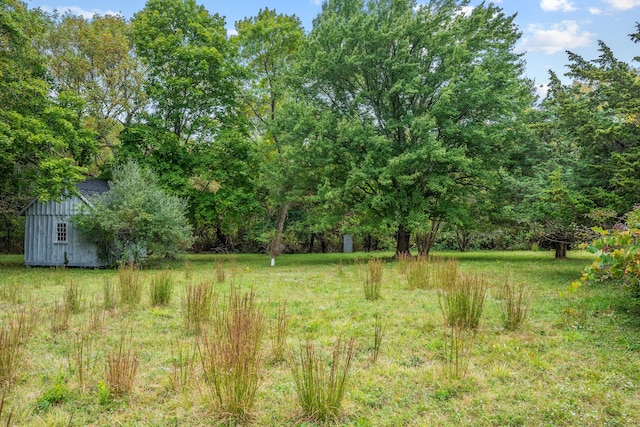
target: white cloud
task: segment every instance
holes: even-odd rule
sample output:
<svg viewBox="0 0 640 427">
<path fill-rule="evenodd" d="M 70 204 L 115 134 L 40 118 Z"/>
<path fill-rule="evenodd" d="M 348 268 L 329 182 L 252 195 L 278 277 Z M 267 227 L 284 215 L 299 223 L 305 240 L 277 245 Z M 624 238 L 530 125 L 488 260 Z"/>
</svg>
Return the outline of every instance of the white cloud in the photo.
<svg viewBox="0 0 640 427">
<path fill-rule="evenodd" d="M 549 91 L 549 85 L 547 84 L 541 84 L 535 87 L 535 92 L 541 101 L 542 100 L 546 97 Z"/>
<path fill-rule="evenodd" d="M 640 0 L 603 0 L 607 3 L 611 5 L 614 9 L 619 10 L 628 10 L 640 6 Z"/>
<path fill-rule="evenodd" d="M 578 24 L 574 21 L 567 20 L 560 23 L 554 24 L 549 28 L 545 28 L 538 24 L 533 24 L 528 26 L 525 32 L 525 36 L 517 47 L 517 52 L 542 52 L 549 55 L 566 50 L 589 46 L 595 34 L 580 30 Z"/>
<path fill-rule="evenodd" d="M 323 1 L 324 0 L 311 0 L 311 3 L 315 5 L 321 5 Z"/>
<path fill-rule="evenodd" d="M 598 15 L 602 14 L 602 10 L 600 8 L 594 7 L 589 7 L 588 9 L 591 14 L 594 15 Z"/>
<path fill-rule="evenodd" d="M 232 36 L 236 36 L 238 35 L 238 31 L 234 29 L 227 29 L 227 36 L 231 37 Z"/>
<path fill-rule="evenodd" d="M 474 9 L 474 7 L 470 6 L 463 6 L 460 11 L 460 14 L 466 17 L 469 17 L 472 13 Z"/>
<path fill-rule="evenodd" d="M 52 12 L 55 10 L 61 14 L 67 13 L 67 12 L 77 16 L 80 16 L 86 19 L 91 19 L 95 15 L 119 15 L 121 13 L 110 10 L 106 10 L 92 9 L 89 11 L 81 8 L 77 6 L 58 6 L 54 8 L 51 8 L 47 6 L 42 6 L 41 9 L 46 12 Z"/>
<path fill-rule="evenodd" d="M 577 10 L 577 9 L 570 0 L 540 0 L 540 7 L 545 11 L 559 11 L 568 12 Z"/>
</svg>

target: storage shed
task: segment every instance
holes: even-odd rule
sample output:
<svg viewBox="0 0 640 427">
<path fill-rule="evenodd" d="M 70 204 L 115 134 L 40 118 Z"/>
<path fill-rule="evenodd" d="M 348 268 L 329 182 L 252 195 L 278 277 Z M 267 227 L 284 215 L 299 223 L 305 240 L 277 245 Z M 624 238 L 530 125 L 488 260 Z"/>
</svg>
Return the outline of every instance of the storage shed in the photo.
<svg viewBox="0 0 640 427">
<path fill-rule="evenodd" d="M 25 215 L 25 230 L 24 253 L 26 266 L 59 266 L 96 268 L 106 266 L 106 262 L 99 259 L 96 245 L 83 239 L 79 232 L 71 221 L 71 217 L 78 212 L 81 205 L 85 204 L 91 206 L 91 196 L 109 191 L 108 182 L 99 180 L 86 180 L 76 185 L 79 191 L 79 196 L 75 195 L 70 196 L 58 202 L 53 201 L 41 202 L 34 198 L 18 215 Z"/>
</svg>

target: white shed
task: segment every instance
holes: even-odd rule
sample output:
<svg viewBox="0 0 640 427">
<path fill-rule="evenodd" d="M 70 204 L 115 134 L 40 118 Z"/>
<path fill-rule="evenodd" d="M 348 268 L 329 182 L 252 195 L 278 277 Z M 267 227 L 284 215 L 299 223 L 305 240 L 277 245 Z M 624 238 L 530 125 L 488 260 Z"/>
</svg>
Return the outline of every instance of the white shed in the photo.
<svg viewBox="0 0 640 427">
<path fill-rule="evenodd" d="M 18 215 L 25 215 L 25 230 L 24 253 L 26 266 L 56 266 L 79 267 L 105 267 L 107 263 L 99 259 L 97 246 L 83 239 L 79 232 L 71 221 L 71 217 L 77 212 L 82 204 L 91 205 L 91 196 L 109 191 L 109 186 L 106 181 L 96 180 L 86 180 L 76 185 L 79 191 L 79 196 L 74 195 L 57 202 L 53 201 L 41 202 L 36 199 L 32 200 Z"/>
</svg>

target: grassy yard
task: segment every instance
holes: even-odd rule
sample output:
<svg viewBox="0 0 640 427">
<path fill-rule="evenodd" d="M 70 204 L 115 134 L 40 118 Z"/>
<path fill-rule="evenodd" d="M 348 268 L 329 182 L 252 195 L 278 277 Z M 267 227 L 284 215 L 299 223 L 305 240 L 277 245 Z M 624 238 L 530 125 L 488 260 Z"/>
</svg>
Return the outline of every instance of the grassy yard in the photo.
<svg viewBox="0 0 640 427">
<path fill-rule="evenodd" d="M 124 425 L 166 426 L 215 425 L 221 419 L 211 396 L 211 386 L 204 380 L 197 343 L 198 333 L 185 327 L 185 300 L 189 283 L 213 282 L 218 299 L 223 301 L 233 283 L 243 293 L 253 288 L 265 318 L 260 379 L 250 425 L 314 425 L 299 409 L 294 380 L 286 361 L 273 361 L 272 326 L 284 301 L 289 321 L 287 347 L 296 351 L 308 339 L 324 350 L 328 359 L 335 340 L 355 338 L 355 351 L 338 425 L 367 426 L 413 426 L 436 425 L 500 426 L 531 425 L 599 426 L 640 424 L 640 336 L 637 318 L 625 311 L 623 299 L 601 283 L 584 287 L 572 295 L 566 291 L 590 259 L 590 254 L 570 253 L 567 260 L 554 260 L 552 252 L 478 252 L 437 254 L 459 258 L 461 272 L 481 274 L 490 285 L 479 328 L 473 338 L 466 376 L 454 378 L 447 374 L 442 318 L 436 289 L 410 289 L 401 264 L 385 261 L 380 300 L 365 300 L 363 286 L 368 254 L 283 255 L 272 269 L 266 256 L 250 255 L 218 256 L 192 255 L 164 266 L 174 287 L 168 306 L 151 306 L 150 283 L 163 269 L 147 269 L 140 272 L 143 289 L 140 303 L 105 308 L 105 283 L 118 283 L 116 270 L 25 269 L 19 256 L 0 256 L 0 315 L 6 331 L 9 317 L 15 320 L 22 306 L 36 321 L 31 331 L 24 334 L 23 348 L 0 413 L 0 424 L 39 426 Z M 498 289 L 507 281 L 526 284 L 533 293 L 529 318 L 521 328 L 511 332 L 503 328 Z M 117 397 L 107 392 L 107 364 L 122 344 L 137 359 L 133 388 Z M 384 325 L 377 361 L 373 361 L 376 318 L 381 318 Z M 0 371 L 5 362 L 0 353 Z"/>
</svg>

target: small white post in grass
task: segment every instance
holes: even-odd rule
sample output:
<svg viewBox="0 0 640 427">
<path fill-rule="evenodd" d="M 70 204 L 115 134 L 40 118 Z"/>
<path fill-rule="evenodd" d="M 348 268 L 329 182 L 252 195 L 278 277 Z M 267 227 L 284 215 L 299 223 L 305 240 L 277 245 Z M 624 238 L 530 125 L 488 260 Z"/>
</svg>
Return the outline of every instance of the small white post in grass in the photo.
<svg viewBox="0 0 640 427">
<path fill-rule="evenodd" d="M 271 261 L 270 263 L 271 267 L 274 267 L 275 265 L 275 257 L 271 257 Z"/>
</svg>

